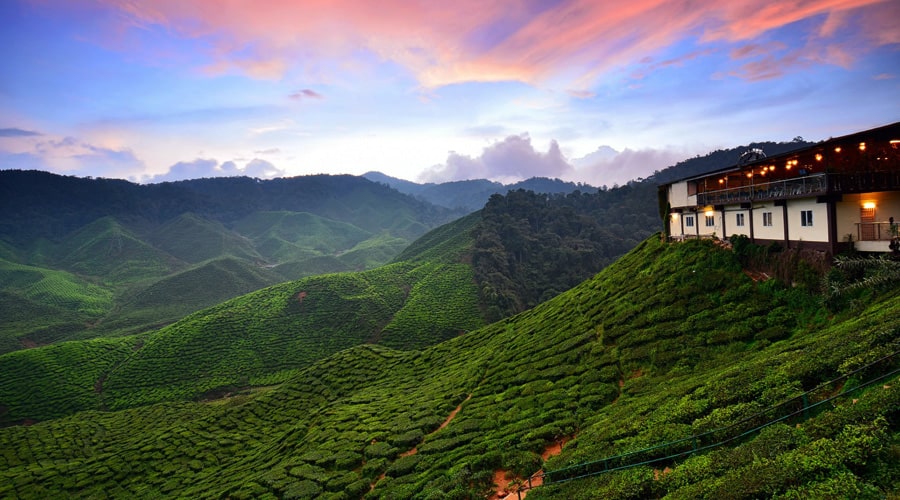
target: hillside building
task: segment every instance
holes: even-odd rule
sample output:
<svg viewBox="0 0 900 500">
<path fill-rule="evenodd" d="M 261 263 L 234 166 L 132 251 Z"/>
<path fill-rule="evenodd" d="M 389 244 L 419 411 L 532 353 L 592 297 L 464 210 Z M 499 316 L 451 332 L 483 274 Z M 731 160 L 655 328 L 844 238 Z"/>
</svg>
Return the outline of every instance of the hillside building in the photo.
<svg viewBox="0 0 900 500">
<path fill-rule="evenodd" d="M 767 157 L 760 151 L 750 151 L 735 165 L 702 175 L 683 179 L 660 186 L 660 202 L 667 212 L 666 231 L 670 239 L 746 236 L 756 244 L 778 243 L 786 248 L 812 248 L 836 254 L 853 244 L 856 250 L 868 252 L 889 252 L 892 237 L 896 237 L 897 226 L 900 222 L 900 121 L 893 124 L 823 141 L 813 146 L 774 156 Z"/>
</svg>

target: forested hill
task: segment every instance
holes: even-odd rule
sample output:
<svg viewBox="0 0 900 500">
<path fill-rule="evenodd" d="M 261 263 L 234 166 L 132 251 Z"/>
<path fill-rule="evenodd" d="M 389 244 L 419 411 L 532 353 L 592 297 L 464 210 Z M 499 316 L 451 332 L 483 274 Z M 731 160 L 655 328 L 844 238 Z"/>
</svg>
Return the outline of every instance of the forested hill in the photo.
<svg viewBox="0 0 900 500">
<path fill-rule="evenodd" d="M 141 185 L 122 180 L 65 176 L 37 171 L 1 170 L 0 175 L 0 239 L 15 244 L 27 243 L 39 237 L 55 239 L 104 216 L 155 224 L 162 223 L 184 213 L 192 213 L 227 224 L 259 211 L 283 211 L 304 212 L 347 222 L 372 230 L 386 230 L 400 236 L 411 237 L 421 235 L 429 228 L 461 216 L 465 213 L 435 206 L 360 177 L 345 175 L 320 175 L 264 180 L 242 177 L 212 178 Z"/>
<path fill-rule="evenodd" d="M 502 194 L 520 189 L 549 194 L 567 194 L 575 191 L 586 192 L 596 192 L 597 188 L 585 184 L 569 182 L 542 177 L 535 177 L 511 184 L 503 184 L 499 182 L 482 179 L 463 180 L 440 183 L 430 183 L 420 184 L 388 176 L 379 172 L 367 172 L 363 177 L 392 187 L 400 191 L 439 206 L 474 211 L 482 208 L 489 198 L 495 194 Z"/>
<path fill-rule="evenodd" d="M 649 182 L 635 183 L 595 193 L 576 192 L 566 195 L 549 195 L 520 190 L 492 196 L 482 211 L 482 221 L 476 228 L 472 261 L 481 300 L 487 310 L 487 318 L 492 321 L 526 310 L 586 280 L 662 227 L 655 200 L 657 187 Z"/>
<path fill-rule="evenodd" d="M 318 274 L 367 270 L 387 262 L 429 229 L 458 218 L 463 213 L 438 207 L 360 177 L 320 175 L 281 179 L 220 178 L 140 185 L 121 180 L 80 178 L 35 171 L 0 170 L 0 325 L 0 353 L 80 338 L 134 334 L 155 329 L 196 311 L 272 284 Z"/>
</svg>

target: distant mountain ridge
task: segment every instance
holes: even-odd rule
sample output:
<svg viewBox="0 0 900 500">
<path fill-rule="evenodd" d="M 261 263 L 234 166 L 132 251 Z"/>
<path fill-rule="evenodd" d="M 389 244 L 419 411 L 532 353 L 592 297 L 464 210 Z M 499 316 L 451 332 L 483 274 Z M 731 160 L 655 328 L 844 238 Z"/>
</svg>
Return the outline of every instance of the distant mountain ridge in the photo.
<svg viewBox="0 0 900 500">
<path fill-rule="evenodd" d="M 35 171 L 1 170 L 0 179 L 0 257 L 0 269 L 0 313 L 12 318 L 14 311 L 46 311 L 48 305 L 39 302 L 34 283 L 12 279 L 29 265 L 34 275 L 53 277 L 36 283 L 57 288 L 49 291 L 58 314 L 15 315 L 16 321 L 0 321 L 0 353 L 69 339 L 137 333 L 169 323 L 197 310 L 275 283 L 321 273 L 368 269 L 388 262 L 410 243 L 431 228 L 459 217 L 465 212 L 438 207 L 360 177 L 319 175 L 266 181 L 247 178 L 221 178 L 140 185 L 121 180 L 80 178 Z M 83 307 L 94 302 L 93 287 L 100 287 L 109 298 L 100 307 Z"/>
<path fill-rule="evenodd" d="M 485 179 L 479 179 L 420 184 L 392 177 L 382 173 L 371 171 L 361 176 L 372 181 L 387 185 L 403 193 L 411 195 L 438 206 L 454 209 L 462 209 L 472 211 L 482 208 L 490 197 L 495 194 L 503 195 L 510 191 L 523 190 L 546 194 L 567 194 L 575 191 L 588 192 L 597 192 L 597 188 L 589 185 L 541 177 L 535 177 L 511 184 L 505 184 Z"/>
</svg>

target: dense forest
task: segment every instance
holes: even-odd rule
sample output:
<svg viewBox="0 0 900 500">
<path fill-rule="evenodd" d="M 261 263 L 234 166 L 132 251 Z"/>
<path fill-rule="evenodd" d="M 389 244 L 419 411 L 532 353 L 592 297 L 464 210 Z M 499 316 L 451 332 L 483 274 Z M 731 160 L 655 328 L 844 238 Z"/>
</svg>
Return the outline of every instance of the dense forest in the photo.
<svg viewBox="0 0 900 500">
<path fill-rule="evenodd" d="M 476 229 L 472 261 L 481 299 L 490 322 L 530 308 L 584 281 L 662 227 L 655 204 L 656 186 L 648 182 L 634 182 L 624 186 L 596 192 L 546 195 L 524 190 L 511 191 L 505 196 L 493 195 L 482 211 L 482 221 Z"/>
</svg>

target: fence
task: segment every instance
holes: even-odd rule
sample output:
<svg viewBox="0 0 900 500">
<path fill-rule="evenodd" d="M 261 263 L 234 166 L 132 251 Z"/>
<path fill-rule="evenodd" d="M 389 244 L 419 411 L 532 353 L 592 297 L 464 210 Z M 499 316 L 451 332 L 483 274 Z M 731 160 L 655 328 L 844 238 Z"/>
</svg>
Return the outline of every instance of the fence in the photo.
<svg viewBox="0 0 900 500">
<path fill-rule="evenodd" d="M 776 423 L 784 421 L 804 420 L 825 410 L 825 404 L 838 398 L 847 397 L 864 388 L 900 373 L 897 363 L 899 350 L 878 360 L 777 405 L 768 408 L 728 426 L 648 448 L 532 475 L 520 491 L 528 490 L 538 477 L 543 484 L 558 483 L 638 466 L 670 462 L 692 454 L 738 441 Z M 843 388 L 847 381 L 861 378 L 868 380 L 848 389 Z"/>
</svg>

